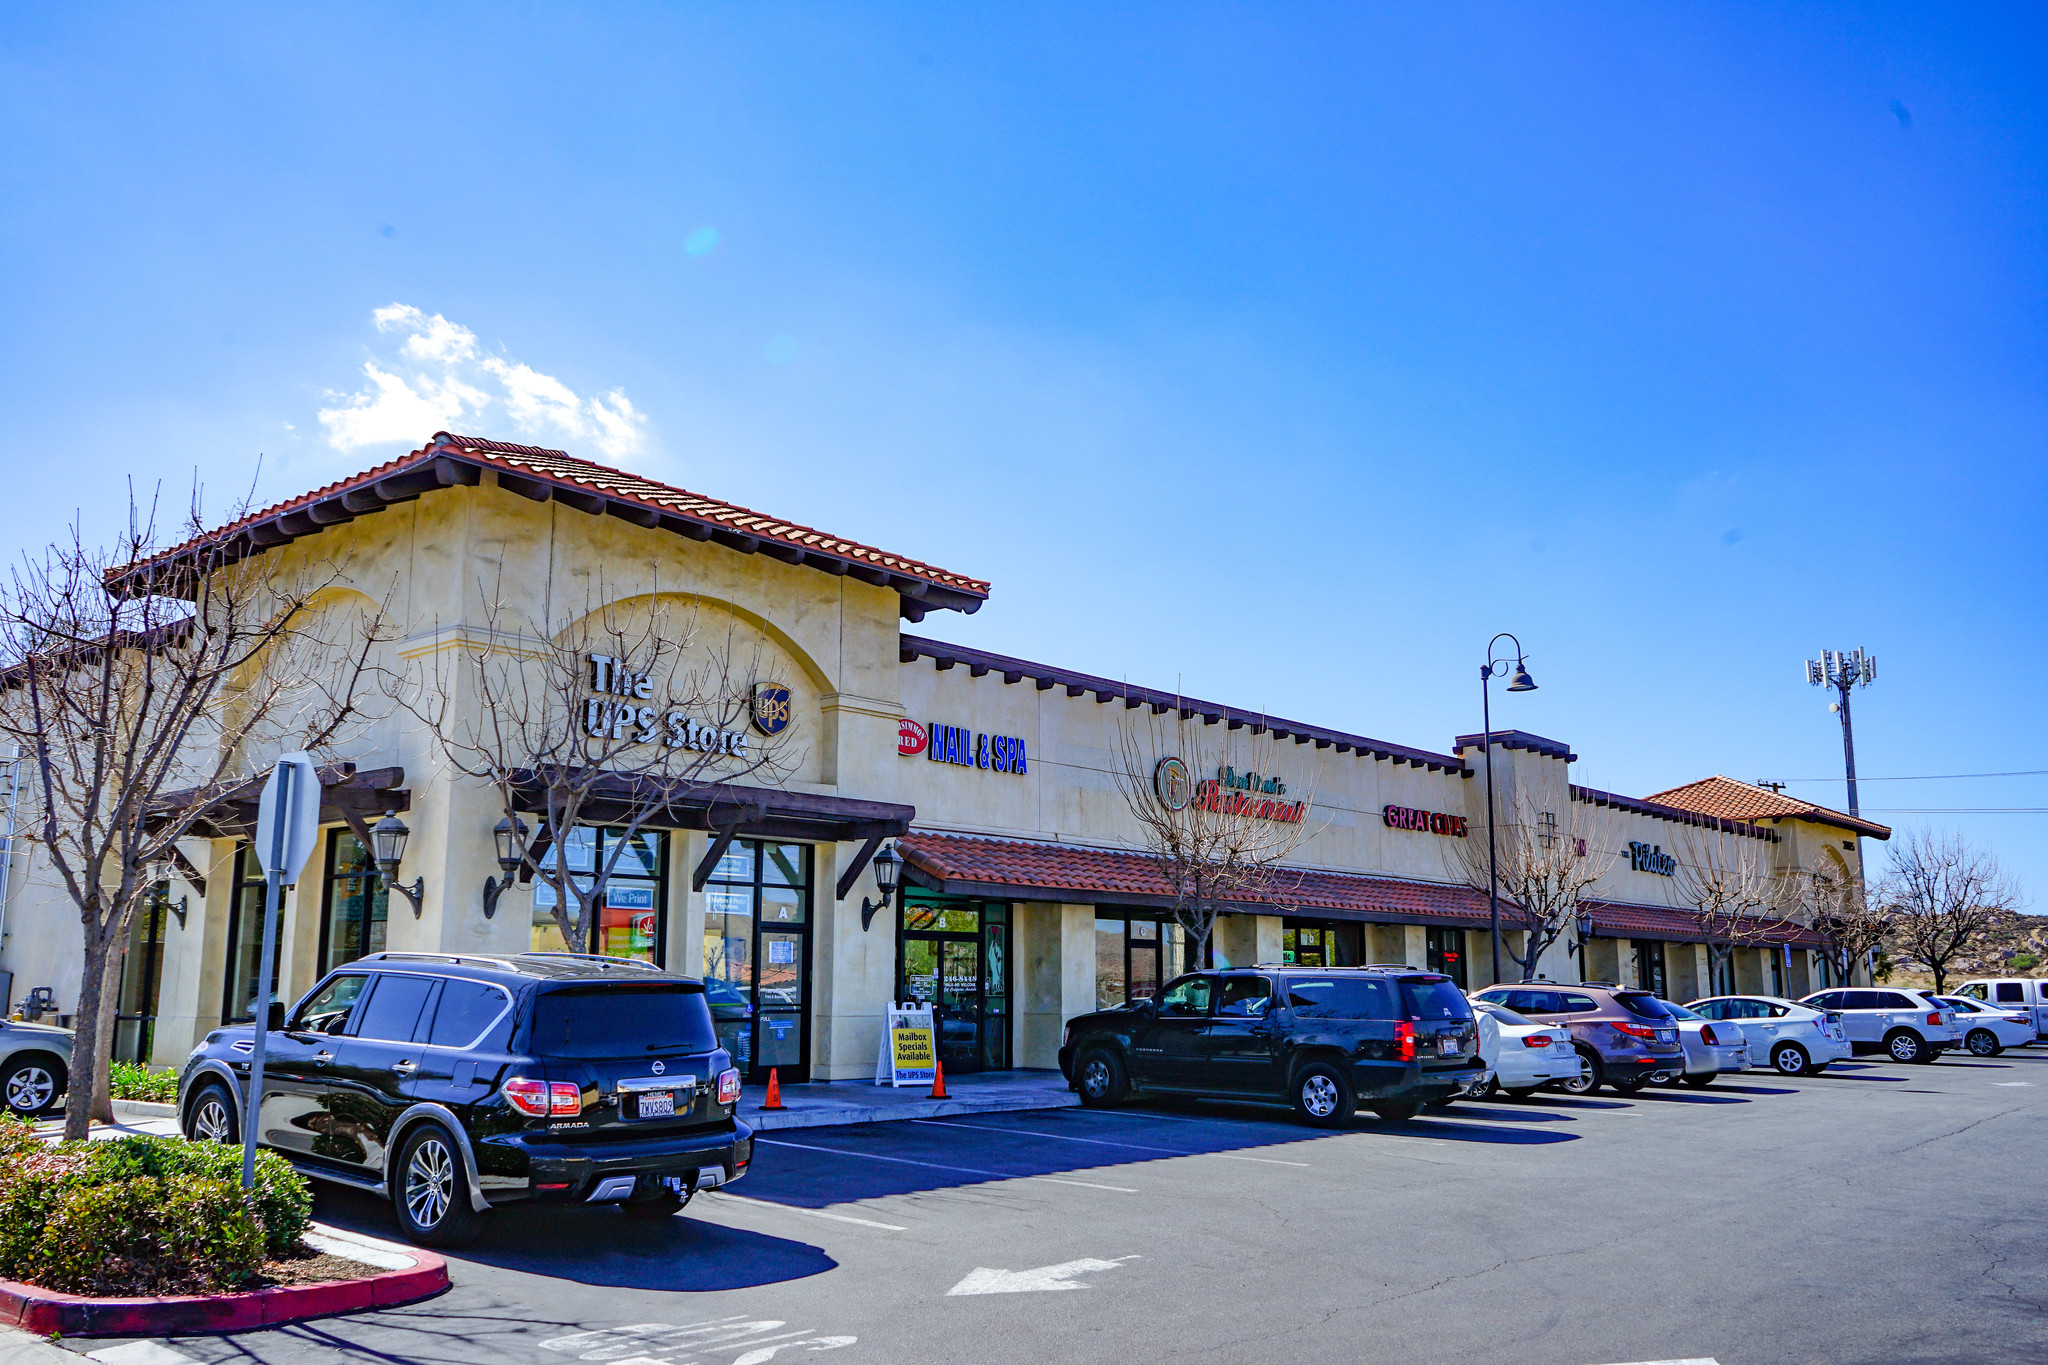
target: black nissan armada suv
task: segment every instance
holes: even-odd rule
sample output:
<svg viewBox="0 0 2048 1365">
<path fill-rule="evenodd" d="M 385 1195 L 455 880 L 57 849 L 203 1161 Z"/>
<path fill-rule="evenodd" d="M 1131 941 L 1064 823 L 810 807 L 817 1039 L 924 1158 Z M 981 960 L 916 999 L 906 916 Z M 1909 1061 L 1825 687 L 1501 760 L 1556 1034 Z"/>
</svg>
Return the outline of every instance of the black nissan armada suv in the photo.
<svg viewBox="0 0 2048 1365">
<path fill-rule="evenodd" d="M 1348 1123 L 1360 1101 L 1384 1119 L 1412 1118 L 1425 1103 L 1463 1093 L 1485 1077 L 1472 1007 L 1449 977 L 1407 968 L 1309 968 L 1263 965 L 1183 975 L 1155 996 L 1070 1020 L 1058 1055 L 1061 1069 L 1085 1106 L 1117 1105 L 1134 1091 L 1290 1101 L 1302 1119 L 1319 1127 Z"/>
<path fill-rule="evenodd" d="M 517 1201 L 622 1205 L 629 1215 L 659 1217 L 676 1212 L 697 1192 L 744 1176 L 752 1156 L 752 1131 L 736 1117 L 741 1077 L 718 1044 L 702 983 L 627 960 L 550 952 L 494 957 L 385 951 L 330 972 L 287 1015 L 281 1002 L 271 1005 L 258 1139 L 305 1174 L 387 1195 L 406 1236 L 427 1245 L 451 1245 L 477 1233 L 484 1211 Z M 194 1049 L 180 1077 L 179 1114 L 187 1137 L 238 1142 L 253 1048 L 253 1025 L 218 1028 Z"/>
</svg>

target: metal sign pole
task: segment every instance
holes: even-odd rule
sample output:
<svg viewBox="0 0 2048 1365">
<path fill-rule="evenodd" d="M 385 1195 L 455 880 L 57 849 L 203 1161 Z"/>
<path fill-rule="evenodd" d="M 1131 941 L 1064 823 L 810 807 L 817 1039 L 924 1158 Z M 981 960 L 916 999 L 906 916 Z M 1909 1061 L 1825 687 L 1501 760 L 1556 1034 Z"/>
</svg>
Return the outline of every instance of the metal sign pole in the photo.
<svg viewBox="0 0 2048 1365">
<path fill-rule="evenodd" d="M 260 952 L 250 1080 L 243 1106 L 243 1137 L 242 1188 L 253 1189 L 255 1159 L 264 1077 L 270 999 L 274 986 L 273 956 L 275 949 L 282 894 L 286 843 L 291 823 L 286 814 L 292 810 L 293 765 L 281 762 L 276 771 L 278 788 L 266 882 L 266 901 Z"/>
</svg>

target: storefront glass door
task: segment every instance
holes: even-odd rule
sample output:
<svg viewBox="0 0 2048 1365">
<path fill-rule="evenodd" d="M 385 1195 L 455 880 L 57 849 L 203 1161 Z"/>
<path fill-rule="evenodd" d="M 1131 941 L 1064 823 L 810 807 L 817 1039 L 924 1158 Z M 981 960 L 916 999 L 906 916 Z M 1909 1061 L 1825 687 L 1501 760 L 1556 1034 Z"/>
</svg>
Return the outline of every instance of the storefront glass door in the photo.
<svg viewBox="0 0 2048 1365">
<path fill-rule="evenodd" d="M 720 1041 L 750 1083 L 763 1083 L 772 1068 L 783 1082 L 809 1079 L 809 918 L 810 848 L 806 845 L 736 839 L 721 858 L 705 886 L 704 979 Z"/>
<path fill-rule="evenodd" d="M 1464 958 L 1464 930 L 1432 927 L 1426 930 L 1427 965 L 1430 970 L 1449 976 L 1462 991 L 1468 989 L 1466 962 Z"/>
<path fill-rule="evenodd" d="M 899 916 L 898 999 L 932 1004 L 939 1055 L 947 1071 L 959 1074 L 1010 1067 L 1008 953 L 1008 905 L 975 901 L 903 905 Z"/>
</svg>

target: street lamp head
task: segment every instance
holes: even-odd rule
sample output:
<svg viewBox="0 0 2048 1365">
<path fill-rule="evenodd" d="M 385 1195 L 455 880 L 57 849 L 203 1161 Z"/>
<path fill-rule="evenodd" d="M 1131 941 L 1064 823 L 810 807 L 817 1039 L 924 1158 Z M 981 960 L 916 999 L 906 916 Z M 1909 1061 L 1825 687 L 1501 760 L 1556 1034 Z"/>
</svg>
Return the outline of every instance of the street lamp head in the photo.
<svg viewBox="0 0 2048 1365">
<path fill-rule="evenodd" d="M 1514 674 L 1505 690 L 1509 692 L 1523 692 L 1537 690 L 1537 685 L 1527 671 L 1522 661 L 1518 660 Z"/>
</svg>

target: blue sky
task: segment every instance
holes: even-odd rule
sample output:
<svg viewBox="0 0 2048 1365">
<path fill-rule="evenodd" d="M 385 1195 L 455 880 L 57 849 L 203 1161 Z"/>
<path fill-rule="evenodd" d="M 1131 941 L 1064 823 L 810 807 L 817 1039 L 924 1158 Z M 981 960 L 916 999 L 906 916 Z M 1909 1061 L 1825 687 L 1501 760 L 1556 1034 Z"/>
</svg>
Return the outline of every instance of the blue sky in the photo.
<svg viewBox="0 0 2048 1365">
<path fill-rule="evenodd" d="M 1582 783 L 1641 794 L 1705 775 L 1818 779 L 1841 772 L 1839 730 L 1801 665 L 1823 647 L 1873 650 L 1881 678 L 1857 699 L 1860 770 L 1881 777 L 2048 769 L 2031 706 L 2044 623 L 2044 14 L 2024 6 L 1172 6 L 726 6 L 52 7 L 12 10 L 0 42 L 0 398 L 10 443 L 0 545 L 37 545 L 76 511 L 104 523 L 125 477 L 204 482 L 217 505 L 250 483 L 278 498 L 391 457 L 443 426 L 563 447 L 994 580 L 980 614 L 929 620 L 929 634 L 1432 748 L 1478 726 L 1477 668 L 1496 629 L 1519 633 L 1542 690 L 1497 701 L 1496 720 L 1572 742 Z M 2048 807 L 2048 777 L 1866 784 L 1867 808 Z M 1993 846 L 2044 908 L 2048 816 L 1878 814 L 1956 828 Z M 1840 783 L 1797 782 L 1794 793 L 1839 803 Z"/>
</svg>

